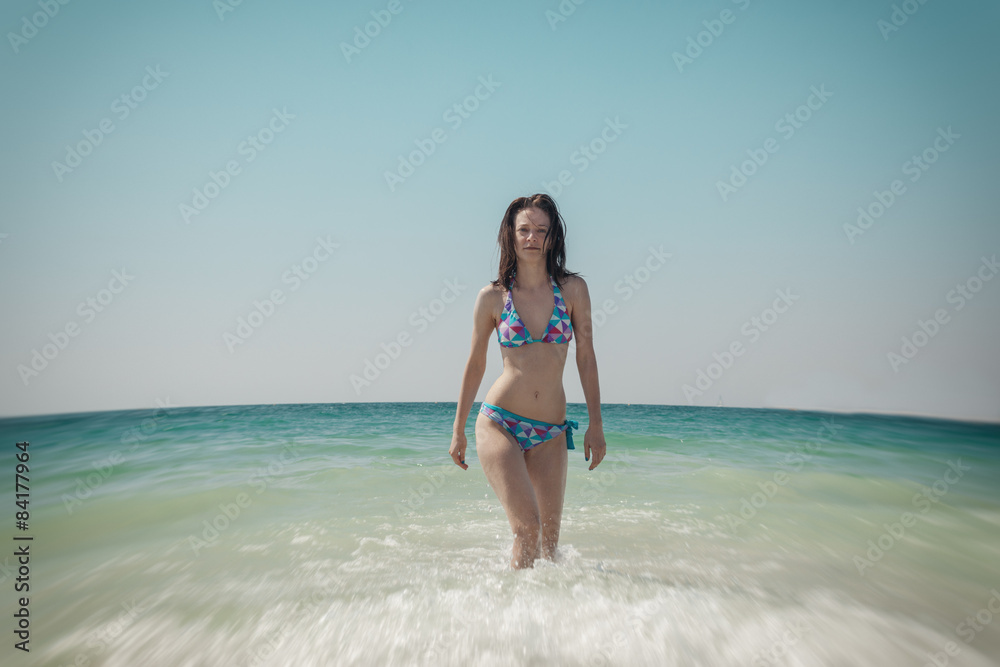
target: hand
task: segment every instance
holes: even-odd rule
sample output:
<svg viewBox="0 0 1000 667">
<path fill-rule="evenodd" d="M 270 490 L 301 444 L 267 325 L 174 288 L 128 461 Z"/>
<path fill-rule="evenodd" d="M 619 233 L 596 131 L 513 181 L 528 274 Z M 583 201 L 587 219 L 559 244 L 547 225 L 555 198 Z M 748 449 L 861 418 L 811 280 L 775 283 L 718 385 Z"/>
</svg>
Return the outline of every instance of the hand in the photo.
<svg viewBox="0 0 1000 667">
<path fill-rule="evenodd" d="M 593 470 L 604 458 L 606 454 L 606 444 L 602 427 L 588 427 L 584 439 L 584 450 L 586 459 L 593 459 L 588 470 Z"/>
<path fill-rule="evenodd" d="M 449 453 L 455 464 L 464 470 L 468 470 L 468 466 L 465 462 L 465 455 L 467 447 L 467 439 L 465 433 L 454 433 L 450 448 Z"/>
</svg>

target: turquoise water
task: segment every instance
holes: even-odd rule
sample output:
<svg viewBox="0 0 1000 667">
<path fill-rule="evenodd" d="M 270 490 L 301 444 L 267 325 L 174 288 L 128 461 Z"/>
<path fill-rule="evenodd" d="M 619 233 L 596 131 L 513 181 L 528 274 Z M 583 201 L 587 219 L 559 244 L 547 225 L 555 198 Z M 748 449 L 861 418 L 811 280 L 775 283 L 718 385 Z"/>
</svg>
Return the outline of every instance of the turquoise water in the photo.
<svg viewBox="0 0 1000 667">
<path fill-rule="evenodd" d="M 569 405 L 568 417 L 582 423 L 576 451 L 571 451 L 559 562 L 539 561 L 532 570 L 509 570 L 512 537 L 502 508 L 477 463 L 471 414 L 466 472 L 447 458 L 454 403 L 243 406 L 93 413 L 0 420 L 11 536 L 30 536 L 30 655 L 4 646 L 4 664 L 67 665 L 854 665 L 1000 665 L 1000 426 L 902 417 L 752 409 L 604 405 L 608 457 L 594 472 L 583 459 L 584 405 Z M 14 530 L 13 481 L 17 441 L 30 441 L 30 515 L 28 531 Z M 0 565 L 5 619 L 15 612 L 16 558 L 10 554 Z"/>
</svg>

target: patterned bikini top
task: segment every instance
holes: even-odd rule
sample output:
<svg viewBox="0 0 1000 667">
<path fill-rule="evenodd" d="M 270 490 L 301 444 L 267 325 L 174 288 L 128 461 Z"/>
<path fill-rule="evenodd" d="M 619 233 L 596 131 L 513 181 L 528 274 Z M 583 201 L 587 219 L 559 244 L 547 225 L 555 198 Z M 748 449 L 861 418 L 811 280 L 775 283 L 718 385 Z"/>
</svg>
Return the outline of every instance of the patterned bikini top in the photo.
<svg viewBox="0 0 1000 667">
<path fill-rule="evenodd" d="M 497 327 L 497 334 L 500 345 L 504 347 L 519 347 L 525 344 L 539 342 L 568 344 L 573 335 L 571 320 L 559 287 L 550 274 L 550 282 L 553 289 L 554 299 L 554 308 L 546 330 L 542 339 L 538 340 L 533 339 L 525 324 L 517 313 L 513 303 L 512 290 L 514 282 L 513 276 L 508 290 L 504 309 Z"/>
</svg>

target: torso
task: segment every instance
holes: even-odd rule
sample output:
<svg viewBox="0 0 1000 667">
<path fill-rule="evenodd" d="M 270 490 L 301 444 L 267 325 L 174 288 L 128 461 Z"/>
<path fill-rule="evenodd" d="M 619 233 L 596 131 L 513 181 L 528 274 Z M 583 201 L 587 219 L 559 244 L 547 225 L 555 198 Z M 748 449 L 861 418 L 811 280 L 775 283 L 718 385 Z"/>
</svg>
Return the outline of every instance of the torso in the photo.
<svg viewBox="0 0 1000 667">
<path fill-rule="evenodd" d="M 506 347 L 500 346 L 504 367 L 503 372 L 487 392 L 484 400 L 521 416 L 553 423 L 562 423 L 566 418 L 566 400 L 562 380 L 569 345 L 565 343 L 534 342 L 515 347 Z M 517 312 L 533 339 L 539 339 L 544 335 L 553 311 L 553 290 L 547 285 L 533 294 L 528 294 L 516 287 L 514 299 Z M 505 289 L 494 287 L 494 341 L 496 341 L 496 327 L 503 312 L 507 294 Z M 559 287 L 571 317 L 573 313 L 571 300 L 567 294 L 567 287 L 574 278 L 570 277 Z"/>
</svg>

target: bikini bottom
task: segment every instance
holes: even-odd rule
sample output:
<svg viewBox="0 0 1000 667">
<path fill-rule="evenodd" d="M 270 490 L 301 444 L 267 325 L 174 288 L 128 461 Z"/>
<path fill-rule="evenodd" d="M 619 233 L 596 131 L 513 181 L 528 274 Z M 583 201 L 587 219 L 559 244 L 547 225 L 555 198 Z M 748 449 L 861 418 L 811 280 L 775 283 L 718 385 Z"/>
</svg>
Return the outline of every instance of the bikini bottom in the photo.
<svg viewBox="0 0 1000 667">
<path fill-rule="evenodd" d="M 515 438 L 522 450 L 526 451 L 565 432 L 567 449 L 575 449 L 572 436 L 572 429 L 579 429 L 578 421 L 568 419 L 562 424 L 554 424 L 526 418 L 507 411 L 497 406 L 483 402 L 479 411 L 502 426 Z"/>
</svg>

